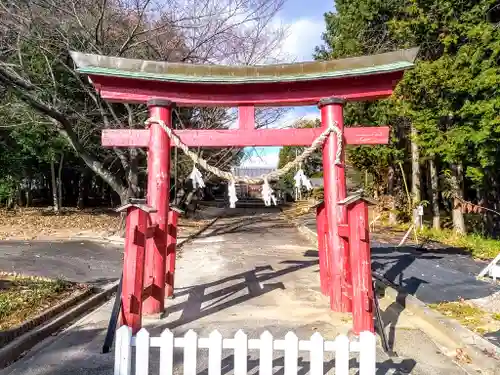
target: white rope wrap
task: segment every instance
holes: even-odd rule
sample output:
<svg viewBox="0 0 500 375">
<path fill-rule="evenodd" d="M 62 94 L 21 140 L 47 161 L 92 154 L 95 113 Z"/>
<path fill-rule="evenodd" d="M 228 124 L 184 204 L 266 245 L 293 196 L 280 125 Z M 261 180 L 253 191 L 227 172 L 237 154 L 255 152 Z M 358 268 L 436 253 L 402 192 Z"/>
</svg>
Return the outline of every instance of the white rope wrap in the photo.
<svg viewBox="0 0 500 375">
<path fill-rule="evenodd" d="M 308 177 L 307 177 L 302 169 L 299 169 L 295 175 L 294 177 L 295 183 L 295 187 L 300 190 L 303 185 L 308 191 L 312 190 L 312 185 Z"/>
<path fill-rule="evenodd" d="M 295 160 L 289 162 L 281 168 L 256 178 L 244 177 L 235 176 L 231 173 L 210 165 L 202 158 L 195 153 L 189 150 L 188 146 L 184 144 L 171 128 L 170 128 L 161 120 L 154 118 L 150 118 L 144 123 L 148 126 L 153 123 L 157 123 L 167 134 L 173 141 L 176 147 L 180 148 L 195 164 L 200 166 L 207 171 L 217 176 L 222 179 L 229 181 L 242 182 L 249 184 L 259 184 L 263 183 L 265 178 L 269 181 L 276 180 L 290 171 L 312 155 L 314 151 L 321 147 L 331 133 L 334 132 L 337 137 L 337 150 L 335 164 L 341 164 L 342 146 L 342 133 L 335 121 L 317 137 L 310 146 L 303 151 Z M 174 111 L 181 122 L 181 120 L 176 110 Z"/>
<path fill-rule="evenodd" d="M 193 169 L 189 177 L 192 181 L 193 187 L 194 189 L 199 188 L 204 188 L 205 186 L 201 172 L 197 169 L 195 163 L 193 166 Z"/>
<path fill-rule="evenodd" d="M 236 192 L 235 182 L 234 180 L 230 180 L 228 184 L 228 191 L 230 206 L 230 208 L 234 208 L 236 207 L 236 203 L 238 200 Z"/>
</svg>

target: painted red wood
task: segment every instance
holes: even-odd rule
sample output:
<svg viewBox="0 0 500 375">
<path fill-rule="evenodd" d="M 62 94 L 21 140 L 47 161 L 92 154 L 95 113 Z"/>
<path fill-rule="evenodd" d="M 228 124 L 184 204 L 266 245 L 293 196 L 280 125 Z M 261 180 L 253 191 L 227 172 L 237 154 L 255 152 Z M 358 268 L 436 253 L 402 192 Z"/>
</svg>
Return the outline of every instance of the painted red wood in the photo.
<svg viewBox="0 0 500 375">
<path fill-rule="evenodd" d="M 173 210 L 169 210 L 168 217 L 167 247 L 167 260 L 166 268 L 167 272 L 166 277 L 166 288 L 165 293 L 166 297 L 172 298 L 174 293 L 175 268 L 176 260 L 177 231 L 178 218 L 179 214 L 178 212 Z"/>
<path fill-rule="evenodd" d="M 369 331 L 374 332 L 373 306 L 374 291 L 372 285 L 370 248 L 368 226 L 368 210 L 367 203 L 362 200 L 358 200 L 348 207 L 349 236 L 350 258 L 351 262 L 353 297 L 352 295 L 353 319 L 353 330 L 356 335 L 363 331 Z"/>
<path fill-rule="evenodd" d="M 175 131 L 182 141 L 190 147 L 200 146 L 205 147 L 220 147 L 233 146 L 238 147 L 263 146 L 309 146 L 321 133 L 324 129 L 318 128 L 309 129 L 271 129 L 249 130 L 179 130 Z M 148 147 L 149 141 L 149 130 L 113 129 L 104 129 L 102 133 L 102 145 L 106 147 Z M 344 129 L 344 139 L 346 143 L 352 145 L 387 144 L 389 136 L 389 127 L 352 127 Z"/>
<path fill-rule="evenodd" d="M 181 106 L 219 106 L 236 107 L 242 105 L 281 106 L 316 105 L 321 98 L 328 97 L 341 97 L 347 100 L 371 100 L 384 98 L 390 96 L 404 72 L 400 71 L 361 76 L 325 79 L 314 81 L 300 81 L 281 83 L 272 82 L 266 83 L 240 84 L 210 84 L 163 82 L 148 80 L 92 75 L 88 75 L 102 98 L 111 101 L 134 103 L 145 103 L 152 98 L 158 98 L 170 100 Z"/>
<path fill-rule="evenodd" d="M 316 225 L 317 229 L 318 249 L 319 266 L 320 274 L 320 280 L 321 290 L 324 295 L 329 295 L 329 272 L 328 263 L 325 240 L 326 218 L 324 202 L 316 207 Z"/>
<path fill-rule="evenodd" d="M 168 222 L 167 217 L 169 209 L 170 174 L 170 140 L 164 130 L 157 124 L 153 123 L 149 128 L 150 138 L 148 150 L 148 165 L 147 204 L 158 211 L 151 214 L 152 225 L 159 225 L 154 237 L 147 240 L 146 253 L 145 287 L 151 289 L 151 293 L 143 304 L 143 314 L 156 314 L 164 311 L 165 287 L 166 264 L 167 226 Z M 150 117 L 162 119 L 167 126 L 171 126 L 171 108 L 166 106 L 149 106 Z"/>
<path fill-rule="evenodd" d="M 339 236 L 344 238 L 348 238 L 349 234 L 348 224 L 339 224 L 338 227 L 338 232 Z"/>
<path fill-rule="evenodd" d="M 238 123 L 238 128 L 241 130 L 250 130 L 255 129 L 255 107 L 252 105 L 243 105 L 245 106 L 240 106 L 238 109 L 239 114 Z"/>
<path fill-rule="evenodd" d="M 142 299 L 145 259 L 145 253 L 144 240 L 147 230 L 148 213 L 147 213 L 136 207 L 132 206 L 127 209 L 126 226 L 126 232 L 124 248 L 124 255 L 122 293 L 121 297 L 122 305 L 120 312 L 120 325 L 126 325 L 131 327 L 134 334 L 141 328 L 142 316 Z M 141 240 L 137 241 L 138 237 Z"/>
<path fill-rule="evenodd" d="M 339 236 L 338 225 L 347 223 L 346 211 L 342 207 L 338 207 L 338 202 L 346 197 L 346 186 L 344 166 L 344 154 L 342 152 L 341 165 L 334 165 L 334 161 L 337 153 L 337 144 L 336 135 L 331 135 L 325 143 L 323 149 L 324 196 L 326 210 L 327 230 L 327 251 L 331 260 L 330 268 L 331 276 L 330 301 L 332 310 L 342 312 L 351 312 L 351 306 L 349 285 L 350 276 L 348 252 L 347 240 Z M 326 128 L 330 124 L 335 121 L 340 129 L 343 129 L 343 103 L 330 103 L 325 105 L 321 106 L 321 114 L 322 126 Z"/>
</svg>

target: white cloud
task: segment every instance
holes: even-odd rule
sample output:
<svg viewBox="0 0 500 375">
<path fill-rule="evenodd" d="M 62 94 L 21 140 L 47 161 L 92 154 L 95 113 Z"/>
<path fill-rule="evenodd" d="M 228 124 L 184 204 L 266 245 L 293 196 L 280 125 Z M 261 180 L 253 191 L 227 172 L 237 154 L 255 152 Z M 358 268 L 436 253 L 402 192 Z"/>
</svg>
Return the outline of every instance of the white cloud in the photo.
<svg viewBox="0 0 500 375">
<path fill-rule="evenodd" d="M 316 46 L 320 45 L 322 41 L 321 36 L 324 31 L 324 21 L 314 18 L 300 18 L 284 24 L 287 30 L 285 39 L 280 48 L 279 53 L 284 54 L 288 57 L 287 60 L 294 61 L 309 61 L 313 59 L 312 55 Z"/>
<path fill-rule="evenodd" d="M 279 147 L 278 149 L 268 153 L 263 154 L 260 149 L 256 149 L 259 154 L 255 156 L 255 151 L 253 151 L 253 154 L 242 162 L 240 166 L 247 167 L 268 167 L 277 168 L 278 163 L 279 159 Z"/>
<path fill-rule="evenodd" d="M 302 120 L 314 120 L 320 118 L 319 110 L 314 107 L 292 107 L 294 108 L 287 112 L 271 127 L 276 128 L 289 128 L 293 126 L 297 121 Z"/>
</svg>

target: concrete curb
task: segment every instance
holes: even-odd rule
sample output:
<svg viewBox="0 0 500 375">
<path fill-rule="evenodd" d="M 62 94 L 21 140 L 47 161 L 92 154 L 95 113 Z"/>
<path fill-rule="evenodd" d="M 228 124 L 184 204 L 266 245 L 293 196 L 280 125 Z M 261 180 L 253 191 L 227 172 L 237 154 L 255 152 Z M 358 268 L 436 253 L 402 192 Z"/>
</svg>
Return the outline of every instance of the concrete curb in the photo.
<svg viewBox="0 0 500 375">
<path fill-rule="evenodd" d="M 455 320 L 447 317 L 430 308 L 424 303 L 412 295 L 386 280 L 382 275 L 375 274 L 377 286 L 381 287 L 384 291 L 385 297 L 391 301 L 397 303 L 432 328 L 435 332 L 432 336 L 436 337 L 435 333 L 441 336 L 438 340 L 440 345 L 449 350 L 451 349 L 456 357 L 457 349 L 464 349 L 472 361 L 472 364 L 460 364 L 468 373 L 475 374 L 482 373 L 487 374 L 500 375 L 500 348 L 496 346 L 487 340 L 463 326 Z M 304 237 L 317 245 L 317 235 L 318 234 L 296 220 L 290 220 Z M 477 368 L 473 363 L 480 364 L 481 369 Z"/>
<path fill-rule="evenodd" d="M 53 334 L 79 317 L 99 305 L 110 297 L 116 290 L 119 282 L 117 281 L 103 287 L 87 299 L 45 323 L 19 336 L 0 349 L 0 368 L 3 368 L 15 361 L 25 352 L 47 337 Z"/>
</svg>

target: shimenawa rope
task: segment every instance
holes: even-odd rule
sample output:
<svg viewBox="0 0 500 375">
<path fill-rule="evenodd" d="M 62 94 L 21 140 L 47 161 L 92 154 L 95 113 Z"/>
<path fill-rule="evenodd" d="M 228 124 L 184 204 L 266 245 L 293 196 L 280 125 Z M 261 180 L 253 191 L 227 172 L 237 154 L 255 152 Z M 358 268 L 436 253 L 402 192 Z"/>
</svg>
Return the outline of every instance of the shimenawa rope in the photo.
<svg viewBox="0 0 500 375">
<path fill-rule="evenodd" d="M 247 184 L 264 184 L 268 181 L 275 180 L 282 176 L 311 156 L 326 140 L 330 133 L 334 132 L 337 136 L 337 150 L 335 164 L 341 164 L 342 146 L 342 133 L 335 121 L 319 135 L 308 148 L 307 148 L 297 157 L 292 161 L 287 163 L 286 165 L 279 169 L 257 178 L 243 177 L 236 176 L 229 172 L 221 170 L 219 168 L 209 165 L 206 160 L 200 157 L 195 153 L 189 150 L 188 146 L 182 142 L 172 129 L 167 126 L 162 120 L 154 118 L 149 118 L 145 123 L 147 127 L 153 123 L 157 123 L 167 134 L 173 141 L 176 147 L 180 148 L 193 162 L 195 165 L 199 165 L 207 171 L 223 179 L 233 183 L 238 182 L 243 182 Z"/>
</svg>

